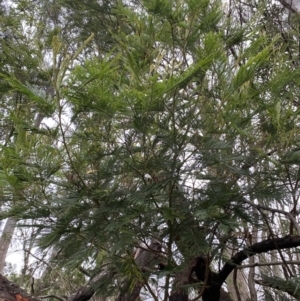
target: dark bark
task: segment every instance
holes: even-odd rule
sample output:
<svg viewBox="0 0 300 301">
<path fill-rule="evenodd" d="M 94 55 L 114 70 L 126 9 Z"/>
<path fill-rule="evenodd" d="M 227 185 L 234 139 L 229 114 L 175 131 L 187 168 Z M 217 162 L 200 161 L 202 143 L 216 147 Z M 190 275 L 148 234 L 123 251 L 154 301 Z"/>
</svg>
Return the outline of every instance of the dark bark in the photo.
<svg viewBox="0 0 300 301">
<path fill-rule="evenodd" d="M 237 265 L 240 265 L 244 260 L 257 254 L 265 253 L 269 251 L 285 249 L 300 246 L 300 235 L 287 235 L 286 237 L 265 240 L 254 244 L 235 254 L 230 260 L 230 261 L 225 264 L 222 269 L 219 273 L 216 280 L 218 283 L 222 284 Z"/>
<path fill-rule="evenodd" d="M 223 285 L 216 282 L 217 274 L 209 269 L 209 265 L 210 263 L 207 259 L 207 258 L 201 256 L 197 258 L 197 262 L 194 268 L 195 273 L 199 281 L 200 280 L 203 284 L 204 282 L 204 287 L 202 290 L 202 297 L 203 301 L 207 301 L 220 300 L 220 295 L 221 285 Z"/>
<path fill-rule="evenodd" d="M 224 291 L 221 287 L 220 294 L 220 301 L 233 301 L 233 300 L 230 296 L 228 292 Z"/>
<path fill-rule="evenodd" d="M 144 284 L 143 282 L 138 282 L 134 287 L 132 290 L 128 290 L 128 291 L 124 293 L 120 293 L 117 299 L 117 301 L 132 301 L 137 300 L 140 294 L 141 289 L 143 288 Z"/>
<path fill-rule="evenodd" d="M 194 271 L 198 279 L 203 285 L 199 293 L 202 295 L 202 300 L 205 301 L 220 300 L 221 292 L 221 286 L 216 281 L 217 274 L 209 269 L 209 265 L 210 263 L 208 258 L 204 256 L 200 256 L 190 261 L 182 271 L 178 272 L 174 280 L 174 287 L 170 296 L 169 301 L 188 301 L 188 293 L 186 289 L 187 285 L 191 283 L 192 278 L 192 274 Z M 232 301 L 228 295 L 225 300 L 226 293 L 222 291 L 222 297 L 224 297 L 224 300 Z"/>
<path fill-rule="evenodd" d="M 206 284 L 204 293 L 203 294 L 203 301 L 222 301 L 222 298 L 220 297 L 222 284 L 224 283 L 226 279 L 236 266 L 240 265 L 244 260 L 257 254 L 264 253 L 273 250 L 278 250 L 300 246 L 300 235 L 289 235 L 282 238 L 269 239 L 252 245 L 237 253 L 225 264 L 219 273 L 215 273 L 209 270 L 207 274 L 207 263 L 204 257 L 198 257 L 194 270 L 197 276 L 198 280 Z"/>
<path fill-rule="evenodd" d="M 0 301 L 39 301 L 39 300 L 26 293 L 26 292 L 17 285 L 13 283 L 8 280 L 3 276 L 0 273 Z"/>
<path fill-rule="evenodd" d="M 95 291 L 93 288 L 94 287 L 83 287 L 69 297 L 67 301 L 84 301 L 88 300 L 94 295 Z"/>
<path fill-rule="evenodd" d="M 169 299 L 169 301 L 188 301 L 188 295 L 184 293 L 174 293 L 176 294 L 172 294 Z"/>
<path fill-rule="evenodd" d="M 197 260 L 195 257 L 194 259 L 186 263 L 185 264 L 183 268 L 181 270 L 177 272 L 174 280 L 174 284 L 172 290 L 169 300 L 170 301 L 188 301 L 188 292 L 186 289 L 186 285 L 190 284 L 191 282 L 191 276 L 195 267 Z"/>
</svg>

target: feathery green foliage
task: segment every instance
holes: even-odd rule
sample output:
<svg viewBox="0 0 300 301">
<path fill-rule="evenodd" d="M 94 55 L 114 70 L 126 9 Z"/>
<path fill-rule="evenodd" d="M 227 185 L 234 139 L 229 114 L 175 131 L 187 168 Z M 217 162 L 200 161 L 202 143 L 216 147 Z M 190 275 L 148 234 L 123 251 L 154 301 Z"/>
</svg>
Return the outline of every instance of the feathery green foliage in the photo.
<svg viewBox="0 0 300 301">
<path fill-rule="evenodd" d="M 1 99 L 1 163 L 0 184 L 4 194 L 1 218 L 12 217 L 24 224 L 33 224 L 36 231 L 35 244 L 43 249 L 56 248 L 56 264 L 72 271 L 81 266 L 86 268 L 91 275 L 103 275 L 94 284 L 100 295 L 111 297 L 118 296 L 122 290 L 132 292 L 138 287 L 146 285 L 148 294 L 167 301 L 169 291 L 175 292 L 176 274 L 195 257 L 206 256 L 211 258 L 211 269 L 217 272 L 226 261 L 226 251 L 232 246 L 234 250 L 264 239 L 290 234 L 285 226 L 272 228 L 282 218 L 291 223 L 288 213 L 298 215 L 299 151 L 298 93 L 299 71 L 290 52 L 297 46 L 283 37 L 287 34 L 294 35 L 291 27 L 280 33 L 274 33 L 274 26 L 263 22 L 262 15 L 272 9 L 266 3 L 249 12 L 249 20 L 242 25 L 236 21 L 237 12 L 225 14 L 225 4 L 218 1 L 143 1 L 126 3 L 121 1 L 60 1 L 47 3 L 21 2 L 8 13 L 5 26 L 16 35 L 1 43 L 0 58 L 4 66 L 0 73 Z M 160 241 L 162 249 L 154 266 L 140 266 L 133 254 L 134 248 L 149 246 L 154 239 Z M 31 33 L 20 33 L 22 21 Z M 187 282 L 191 293 L 199 290 Z M 280 290 L 290 293 L 288 286 L 281 285 Z M 14 15 L 18 16 L 14 25 L 9 25 Z M 162 271 L 157 268 L 157 263 L 166 268 Z M 276 298 L 276 293 L 272 292 L 269 297 Z"/>
</svg>

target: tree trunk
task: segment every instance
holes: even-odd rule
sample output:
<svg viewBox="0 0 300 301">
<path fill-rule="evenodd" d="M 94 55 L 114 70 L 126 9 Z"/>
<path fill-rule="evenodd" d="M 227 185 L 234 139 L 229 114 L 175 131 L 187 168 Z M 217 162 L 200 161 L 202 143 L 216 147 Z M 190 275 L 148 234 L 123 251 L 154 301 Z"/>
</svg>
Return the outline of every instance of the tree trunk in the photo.
<svg viewBox="0 0 300 301">
<path fill-rule="evenodd" d="M 12 236 L 16 227 L 17 222 L 16 220 L 12 218 L 8 218 L 7 220 L 0 239 L 0 273 L 3 274 L 5 265 L 5 262 L 8 250 L 9 247 L 12 239 Z"/>
<path fill-rule="evenodd" d="M 234 301 L 239 301 L 237 300 L 244 301 L 250 299 L 249 288 L 247 283 L 245 279 L 246 277 L 243 272 L 242 270 L 234 270 L 234 273 L 231 273 L 226 280 L 228 292 L 231 297 Z M 236 251 L 234 246 L 232 245 L 228 245 L 224 252 L 224 255 L 229 258 L 233 256 Z"/>
<path fill-rule="evenodd" d="M 169 300 L 170 301 L 188 301 L 188 292 L 186 288 L 187 286 L 190 282 L 191 276 L 197 263 L 197 259 L 195 258 L 190 261 L 184 264 L 184 268 L 176 273 L 172 290 Z"/>
<path fill-rule="evenodd" d="M 146 272 L 152 269 L 155 269 L 155 265 L 157 265 L 160 257 L 162 247 L 160 242 L 153 238 L 149 245 L 144 248 L 138 248 L 135 254 L 134 259 L 135 263 L 142 273 L 144 277 L 144 281 L 138 281 L 132 289 L 130 290 L 128 286 L 128 283 L 124 283 L 124 284 L 118 297 L 117 296 L 117 301 L 131 301 L 138 300 L 141 290 L 145 284 L 148 277 Z"/>
</svg>

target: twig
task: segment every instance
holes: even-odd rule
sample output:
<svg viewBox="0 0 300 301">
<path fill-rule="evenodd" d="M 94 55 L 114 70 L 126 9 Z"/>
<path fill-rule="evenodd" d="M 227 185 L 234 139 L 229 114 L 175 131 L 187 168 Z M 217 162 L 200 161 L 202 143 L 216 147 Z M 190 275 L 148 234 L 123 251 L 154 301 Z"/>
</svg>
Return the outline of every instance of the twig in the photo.
<svg viewBox="0 0 300 301">
<path fill-rule="evenodd" d="M 233 275 L 233 281 L 236 294 L 237 300 L 240 301 L 241 301 L 241 298 L 237 283 L 237 270 L 235 267 Z"/>
<path fill-rule="evenodd" d="M 81 273 L 82 271 L 82 273 L 90 278 L 91 278 L 91 276 L 89 272 L 85 269 L 83 267 L 79 266 L 78 269 Z"/>
<path fill-rule="evenodd" d="M 300 227 L 297 222 L 295 218 L 292 213 L 284 211 L 285 210 L 275 209 L 268 207 L 256 204 L 253 202 L 243 197 L 242 199 L 243 201 L 244 202 L 260 210 L 260 209 L 265 210 L 276 213 L 280 213 L 286 215 L 290 220 L 293 224 L 295 228 L 297 231 L 298 235 L 300 235 Z"/>
<path fill-rule="evenodd" d="M 42 299 L 53 298 L 55 298 L 61 301 L 66 301 L 66 300 L 56 295 L 52 294 L 50 295 L 41 296 L 38 298 Z"/>
<path fill-rule="evenodd" d="M 257 262 L 253 264 L 250 264 L 238 266 L 235 268 L 240 269 L 253 267 L 260 266 L 270 266 L 277 265 L 281 265 L 284 263 L 281 261 L 275 261 L 277 262 L 273 262 L 263 263 Z M 300 261 L 285 261 L 285 263 L 290 264 L 295 264 L 300 265 Z"/>
</svg>

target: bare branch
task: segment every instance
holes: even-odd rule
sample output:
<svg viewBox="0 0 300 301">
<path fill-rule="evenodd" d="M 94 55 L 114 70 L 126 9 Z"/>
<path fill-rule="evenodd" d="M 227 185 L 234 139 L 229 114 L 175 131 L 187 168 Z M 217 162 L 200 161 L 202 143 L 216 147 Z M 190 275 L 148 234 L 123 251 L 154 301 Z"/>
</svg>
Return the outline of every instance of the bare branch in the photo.
<svg viewBox="0 0 300 301">
<path fill-rule="evenodd" d="M 294 13 L 297 13 L 298 12 L 294 6 L 293 4 L 293 0 L 279 0 L 280 3 L 286 8 L 290 11 Z"/>
<path fill-rule="evenodd" d="M 288 217 L 291 222 L 292 222 L 294 226 L 297 231 L 298 235 L 300 235 L 300 227 L 292 213 L 283 210 L 277 209 L 276 209 L 264 206 L 256 204 L 253 202 L 243 197 L 243 202 L 248 204 L 252 206 L 253 207 L 257 208 L 259 210 L 266 210 L 274 213 L 278 213 L 283 214 Z"/>
<path fill-rule="evenodd" d="M 257 262 L 253 264 L 244 265 L 238 266 L 235 268 L 240 269 L 253 267 L 260 266 L 270 266 L 277 265 L 281 265 L 284 263 L 281 261 L 276 262 L 278 261 L 274 262 L 262 262 L 264 263 Z M 285 261 L 285 263 L 290 264 L 295 264 L 300 265 L 300 261 Z"/>
</svg>

